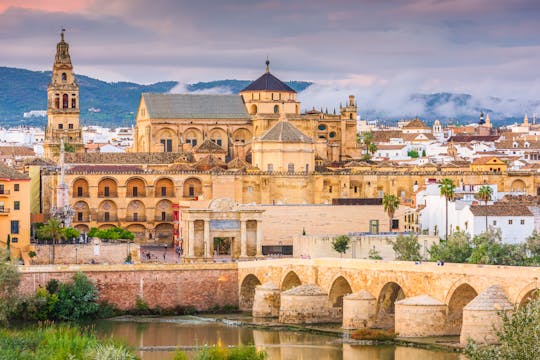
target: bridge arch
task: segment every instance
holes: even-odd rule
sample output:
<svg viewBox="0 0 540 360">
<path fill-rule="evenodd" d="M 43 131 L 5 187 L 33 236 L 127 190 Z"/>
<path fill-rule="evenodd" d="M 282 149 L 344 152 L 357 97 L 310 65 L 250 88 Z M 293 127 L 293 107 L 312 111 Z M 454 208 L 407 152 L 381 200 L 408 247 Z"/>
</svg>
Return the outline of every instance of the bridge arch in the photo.
<svg viewBox="0 0 540 360">
<path fill-rule="evenodd" d="M 523 288 L 519 293 L 515 301 L 515 305 L 520 308 L 524 306 L 530 302 L 532 300 L 536 299 L 540 297 L 540 285 L 536 282 L 532 282 L 534 283 L 530 283 Z"/>
<path fill-rule="evenodd" d="M 252 311 L 255 294 L 255 289 L 257 285 L 261 285 L 260 281 L 256 276 L 252 274 L 248 274 L 243 280 L 241 284 L 240 290 L 239 309 L 245 311 Z"/>
<path fill-rule="evenodd" d="M 285 291 L 298 286 L 302 285 L 302 283 L 300 279 L 297 274 L 293 271 L 291 269 L 285 276 L 282 280 L 281 283 L 281 291 Z"/>
<path fill-rule="evenodd" d="M 381 289 L 377 298 L 376 319 L 376 327 L 388 329 L 395 327 L 394 318 L 395 320 L 395 302 L 403 299 L 406 297 L 403 288 L 397 283 L 392 281 L 386 283 Z"/>
<path fill-rule="evenodd" d="M 458 285 L 453 287 L 448 294 L 449 298 L 447 300 L 448 307 L 447 318 L 448 334 L 453 335 L 460 335 L 463 319 L 463 308 L 479 294 L 472 286 L 465 282 L 463 282 Z"/>
<path fill-rule="evenodd" d="M 524 181 L 520 179 L 517 179 L 513 181 L 511 185 L 511 191 L 514 192 L 525 192 L 527 188 L 525 183 Z"/>
<path fill-rule="evenodd" d="M 350 284 L 348 280 L 344 277 L 340 275 L 333 281 L 329 291 L 329 299 L 330 303 L 333 307 L 337 307 L 342 308 L 343 306 L 343 298 L 344 296 L 353 292 Z"/>
</svg>

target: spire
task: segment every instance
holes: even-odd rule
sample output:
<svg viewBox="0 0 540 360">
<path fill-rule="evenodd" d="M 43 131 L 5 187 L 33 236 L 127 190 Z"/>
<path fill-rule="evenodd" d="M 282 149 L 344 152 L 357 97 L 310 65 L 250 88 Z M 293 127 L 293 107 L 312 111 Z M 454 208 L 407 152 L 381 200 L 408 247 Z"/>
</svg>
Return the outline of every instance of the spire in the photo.
<svg viewBox="0 0 540 360">
<path fill-rule="evenodd" d="M 528 116 L 529 115 L 525 114 L 523 124 L 524 126 L 528 126 L 529 125 Z"/>
<path fill-rule="evenodd" d="M 64 42 L 64 34 L 66 30 L 67 29 L 63 28 L 61 30 L 61 42 Z"/>
<path fill-rule="evenodd" d="M 266 62 L 266 73 L 270 73 L 270 69 L 269 68 L 270 62 L 268 58 L 268 55 L 265 64 Z"/>
<path fill-rule="evenodd" d="M 56 53 L 54 67 L 68 68 L 72 68 L 72 66 L 69 51 L 69 43 L 65 42 L 64 35 L 66 30 L 62 27 L 61 34 L 61 41 L 57 45 L 57 51 Z"/>
</svg>

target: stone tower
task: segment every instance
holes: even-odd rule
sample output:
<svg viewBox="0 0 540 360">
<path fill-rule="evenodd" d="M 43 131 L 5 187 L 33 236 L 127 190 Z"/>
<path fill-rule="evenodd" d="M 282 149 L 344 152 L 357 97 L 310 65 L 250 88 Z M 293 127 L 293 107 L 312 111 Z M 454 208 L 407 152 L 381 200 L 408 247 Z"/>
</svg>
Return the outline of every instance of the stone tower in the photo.
<svg viewBox="0 0 540 360">
<path fill-rule="evenodd" d="M 66 151 L 81 151 L 83 148 L 82 139 L 82 135 L 79 123 L 80 108 L 79 107 L 79 87 L 75 79 L 72 65 L 69 53 L 69 45 L 64 40 L 64 30 L 61 31 L 61 40 L 57 45 L 57 50 L 53 67 L 51 81 L 48 87 L 48 106 L 47 110 L 48 122 L 45 133 L 44 146 L 44 155 L 48 158 L 58 158 L 60 151 L 60 140 L 63 139 L 66 145 Z"/>
</svg>

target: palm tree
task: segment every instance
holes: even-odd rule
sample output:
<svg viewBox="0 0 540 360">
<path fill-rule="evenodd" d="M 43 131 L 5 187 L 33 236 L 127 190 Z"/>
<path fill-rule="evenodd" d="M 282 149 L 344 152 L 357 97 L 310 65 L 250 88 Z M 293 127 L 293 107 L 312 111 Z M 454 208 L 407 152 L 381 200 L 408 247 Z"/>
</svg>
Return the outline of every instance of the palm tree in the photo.
<svg viewBox="0 0 540 360">
<path fill-rule="evenodd" d="M 63 230 L 59 221 L 55 219 L 51 219 L 46 223 L 39 229 L 40 237 L 47 238 L 51 238 L 53 247 L 52 248 L 52 252 L 51 263 L 54 264 L 55 260 L 55 245 L 56 241 L 60 239 L 63 235 Z"/>
<path fill-rule="evenodd" d="M 365 147 L 366 153 L 364 157 L 366 159 L 370 159 L 373 154 L 377 151 L 377 147 L 375 143 L 372 142 L 373 137 L 371 132 L 365 132 L 363 135 L 363 142 Z"/>
<path fill-rule="evenodd" d="M 400 202 L 399 198 L 395 195 L 391 194 L 385 194 L 382 200 L 382 202 L 384 209 L 387 213 L 389 217 L 389 231 L 392 232 L 392 221 L 394 214 L 400 203 Z"/>
<path fill-rule="evenodd" d="M 447 240 L 448 234 L 448 202 L 453 200 L 454 198 L 454 193 L 456 186 L 453 180 L 448 178 L 445 178 L 439 181 L 439 183 L 440 195 L 445 197 L 446 203 L 446 213 L 445 218 L 446 216 L 445 235 L 445 240 Z"/>
<path fill-rule="evenodd" d="M 482 185 L 484 186 L 481 186 L 476 195 L 477 198 L 485 203 L 485 216 L 486 232 L 488 229 L 488 209 L 487 205 L 488 201 L 492 200 L 493 191 L 491 187 L 487 185 Z"/>
</svg>

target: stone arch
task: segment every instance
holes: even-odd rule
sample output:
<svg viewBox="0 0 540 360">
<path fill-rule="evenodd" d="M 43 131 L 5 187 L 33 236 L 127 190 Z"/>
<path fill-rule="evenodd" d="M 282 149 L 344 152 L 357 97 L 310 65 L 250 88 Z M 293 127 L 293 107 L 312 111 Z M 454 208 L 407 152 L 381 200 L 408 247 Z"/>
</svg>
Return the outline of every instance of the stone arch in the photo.
<svg viewBox="0 0 540 360">
<path fill-rule="evenodd" d="M 240 291 L 240 295 L 239 304 L 240 310 L 247 311 L 252 311 L 253 305 L 255 294 L 255 290 L 256 286 L 261 285 L 260 281 L 254 274 L 248 274 L 243 280 L 241 284 Z"/>
<path fill-rule="evenodd" d="M 511 191 L 514 192 L 525 192 L 526 190 L 526 185 L 524 181 L 520 179 L 517 179 L 513 181 L 511 185 Z"/>
<path fill-rule="evenodd" d="M 300 279 L 297 274 L 293 271 L 289 271 L 285 276 L 282 281 L 281 284 L 281 291 L 285 291 L 298 286 L 302 285 L 302 283 Z"/>
<path fill-rule="evenodd" d="M 107 223 L 108 224 L 103 224 L 99 225 L 98 229 L 103 230 L 105 230 L 110 228 L 114 228 L 117 227 L 113 224 Z"/>
<path fill-rule="evenodd" d="M 155 221 L 172 221 L 172 216 L 173 210 L 171 201 L 166 199 L 165 199 L 158 201 L 155 207 Z"/>
<path fill-rule="evenodd" d="M 250 142 L 252 138 L 252 134 L 251 133 L 248 129 L 244 128 L 240 128 L 236 130 L 232 133 L 232 138 L 235 143 L 237 142 L 244 143 Z"/>
<path fill-rule="evenodd" d="M 89 221 L 90 211 L 90 209 L 88 203 L 84 201 L 77 201 L 73 206 L 75 213 L 73 218 L 73 222 L 84 222 Z"/>
<path fill-rule="evenodd" d="M 330 288 L 329 293 L 329 299 L 331 306 L 336 307 L 343 308 L 343 298 L 344 296 L 353 292 L 349 282 L 347 279 L 340 275 L 333 282 Z"/>
<path fill-rule="evenodd" d="M 154 184 L 155 197 L 174 197 L 175 195 L 175 189 L 174 182 L 171 178 L 165 177 L 161 177 L 156 180 Z"/>
<path fill-rule="evenodd" d="M 130 177 L 126 182 L 126 196 L 129 197 L 142 197 L 146 196 L 146 188 L 147 184 L 145 180 L 143 178 L 139 177 Z"/>
<path fill-rule="evenodd" d="M 83 177 L 79 177 L 74 179 L 72 187 L 72 197 L 76 198 L 77 197 L 88 197 L 89 195 L 89 184 L 87 179 Z"/>
<path fill-rule="evenodd" d="M 213 142 L 220 146 L 224 149 L 227 149 L 228 143 L 227 141 L 228 137 L 227 133 L 224 129 L 217 127 L 211 129 L 208 133 L 208 138 Z"/>
<path fill-rule="evenodd" d="M 111 200 L 105 200 L 100 203 L 100 204 L 98 208 L 98 222 L 104 222 L 117 221 L 117 206 L 115 202 Z"/>
<path fill-rule="evenodd" d="M 105 178 L 101 178 L 98 184 L 98 197 L 116 197 L 118 196 L 117 192 L 118 184 L 116 180 L 116 179 L 109 177 L 103 177 Z"/>
<path fill-rule="evenodd" d="M 89 232 L 89 227 L 87 225 L 83 224 L 79 224 L 75 226 L 75 230 L 76 228 L 81 234 L 85 233 L 85 234 Z"/>
<path fill-rule="evenodd" d="M 142 222 L 146 221 L 145 214 L 145 206 L 143 202 L 139 200 L 133 200 L 131 201 L 130 201 L 126 209 L 126 221 L 141 222 Z"/>
<path fill-rule="evenodd" d="M 163 146 L 159 151 L 168 152 L 176 152 L 178 148 L 176 133 L 172 128 L 165 127 L 156 131 L 154 135 L 154 144 Z"/>
<path fill-rule="evenodd" d="M 183 186 L 183 196 L 186 197 L 194 197 L 202 195 L 202 182 L 199 178 L 192 177 L 185 180 Z"/>
<path fill-rule="evenodd" d="M 197 128 L 192 127 L 187 129 L 183 132 L 183 134 L 184 142 L 194 147 L 199 144 L 203 143 L 203 135 L 201 131 Z"/>
<path fill-rule="evenodd" d="M 173 224 L 169 223 L 161 223 L 156 225 L 154 230 L 155 234 L 155 238 L 156 242 L 162 243 L 165 244 L 172 244 L 173 240 Z"/>
<path fill-rule="evenodd" d="M 476 297 L 478 293 L 473 287 L 466 283 L 461 283 L 459 286 L 455 287 L 451 293 L 449 293 L 450 297 L 447 302 L 448 306 L 448 314 L 447 318 L 448 334 L 451 335 L 458 335 L 461 333 L 461 329 L 463 320 L 463 308 Z"/>
<path fill-rule="evenodd" d="M 395 315 L 395 302 L 396 302 L 405 298 L 405 294 L 402 288 L 398 283 L 394 282 L 388 282 L 382 287 L 378 297 L 377 303 L 376 316 L 376 327 L 389 329 L 395 327 L 394 321 Z"/>
<path fill-rule="evenodd" d="M 253 104 L 252 104 L 249 111 L 250 115 L 256 115 L 257 113 L 257 109 L 258 111 L 257 105 Z"/>
<path fill-rule="evenodd" d="M 519 293 L 515 301 L 515 305 L 516 304 L 518 308 L 524 306 L 532 300 L 536 299 L 540 297 L 540 286 L 537 282 L 533 282 L 524 287 Z"/>
<path fill-rule="evenodd" d="M 144 240 L 146 232 L 146 227 L 142 224 L 131 224 L 126 227 L 126 229 L 134 234 L 135 240 L 137 242 Z"/>
</svg>

